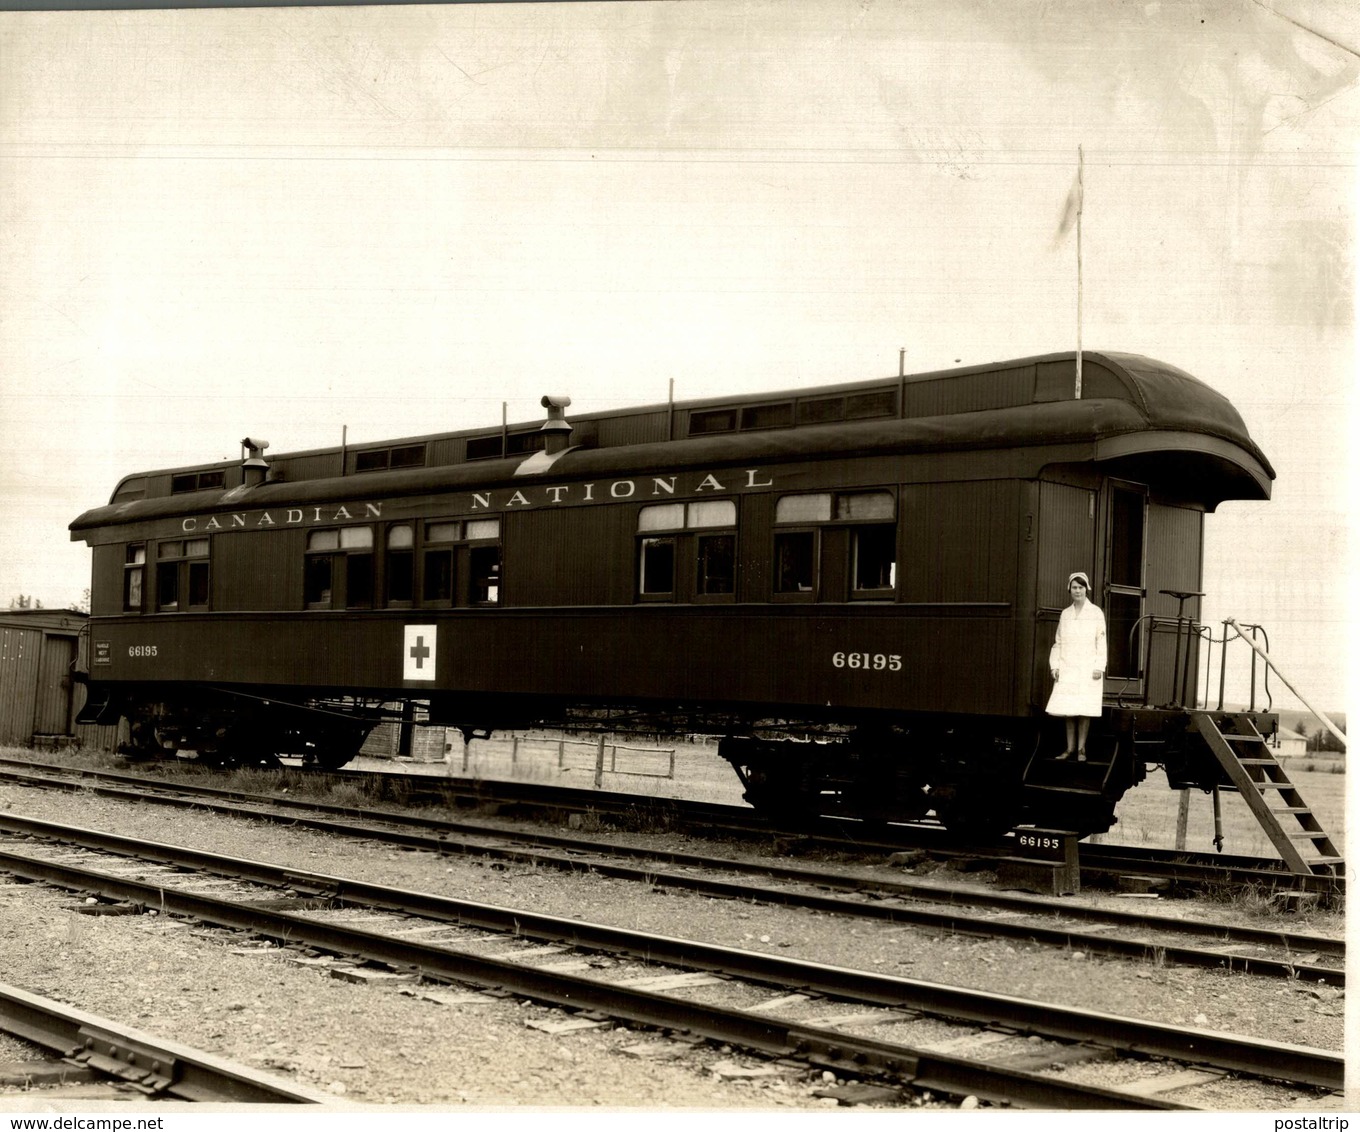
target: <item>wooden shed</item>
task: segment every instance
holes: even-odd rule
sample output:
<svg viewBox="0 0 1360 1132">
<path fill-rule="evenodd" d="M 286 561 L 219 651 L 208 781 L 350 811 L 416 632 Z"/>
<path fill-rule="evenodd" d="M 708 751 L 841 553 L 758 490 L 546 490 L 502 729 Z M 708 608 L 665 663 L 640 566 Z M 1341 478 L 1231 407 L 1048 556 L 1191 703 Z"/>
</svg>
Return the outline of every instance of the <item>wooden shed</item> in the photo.
<svg viewBox="0 0 1360 1132">
<path fill-rule="evenodd" d="M 89 615 L 72 610 L 18 609 L 0 611 L 0 745 L 30 747 L 60 747 L 76 744 L 95 747 L 114 747 L 118 728 L 77 726 L 74 720 L 86 696 L 85 687 L 73 680 L 73 670 L 85 667 L 86 627 Z"/>
</svg>

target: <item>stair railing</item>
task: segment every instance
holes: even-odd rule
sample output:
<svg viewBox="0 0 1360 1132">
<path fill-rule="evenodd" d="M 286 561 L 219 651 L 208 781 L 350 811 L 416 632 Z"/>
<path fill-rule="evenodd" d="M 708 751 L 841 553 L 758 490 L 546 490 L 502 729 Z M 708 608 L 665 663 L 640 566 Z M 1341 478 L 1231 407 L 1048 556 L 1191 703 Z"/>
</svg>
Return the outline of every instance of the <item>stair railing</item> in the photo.
<svg viewBox="0 0 1360 1132">
<path fill-rule="evenodd" d="M 1264 662 L 1268 670 L 1273 670 L 1278 677 L 1297 698 L 1328 730 L 1341 744 L 1344 750 L 1347 746 L 1346 736 L 1328 717 L 1316 708 L 1296 689 L 1257 641 L 1254 632 L 1252 637 L 1248 637 L 1234 618 L 1227 618 L 1224 623 L 1226 637 L 1226 627 L 1231 627 L 1253 650 Z M 1253 706 L 1254 704 L 1254 685 L 1255 663 L 1253 657 Z M 1222 689 L 1220 689 L 1220 710 L 1222 706 Z M 1260 626 L 1246 626 L 1254 631 Z"/>
</svg>

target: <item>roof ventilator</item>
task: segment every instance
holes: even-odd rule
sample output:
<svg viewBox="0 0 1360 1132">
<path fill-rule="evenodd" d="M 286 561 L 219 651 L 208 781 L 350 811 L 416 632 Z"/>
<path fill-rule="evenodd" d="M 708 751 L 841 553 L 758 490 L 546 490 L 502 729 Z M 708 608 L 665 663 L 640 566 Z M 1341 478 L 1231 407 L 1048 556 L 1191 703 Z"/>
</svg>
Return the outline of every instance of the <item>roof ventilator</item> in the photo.
<svg viewBox="0 0 1360 1132">
<path fill-rule="evenodd" d="M 565 410 L 571 403 L 571 397 L 544 395 L 540 402 L 548 411 L 548 417 L 539 431 L 545 434 L 545 451 L 550 455 L 556 455 L 566 450 L 569 446 L 573 427 L 565 418 Z"/>
<path fill-rule="evenodd" d="M 245 453 L 242 465 L 244 487 L 257 486 L 265 481 L 270 466 L 263 456 L 263 451 L 269 447 L 269 442 L 246 437 L 240 441 Z"/>
</svg>

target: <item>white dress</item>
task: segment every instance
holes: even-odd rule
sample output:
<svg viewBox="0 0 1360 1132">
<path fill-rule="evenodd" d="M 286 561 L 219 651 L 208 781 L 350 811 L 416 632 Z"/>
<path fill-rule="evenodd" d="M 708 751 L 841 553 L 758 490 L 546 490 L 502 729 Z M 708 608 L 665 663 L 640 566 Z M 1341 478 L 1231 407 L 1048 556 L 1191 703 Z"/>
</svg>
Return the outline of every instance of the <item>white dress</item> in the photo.
<svg viewBox="0 0 1360 1132">
<path fill-rule="evenodd" d="M 1050 654 L 1050 669 L 1059 673 L 1046 710 L 1049 715 L 1099 717 L 1102 711 L 1103 681 L 1091 678 L 1095 670 L 1105 671 L 1107 663 L 1106 630 L 1104 615 L 1101 610 L 1087 600 L 1079 614 L 1075 605 L 1070 605 L 1062 611 L 1054 644 Z"/>
</svg>

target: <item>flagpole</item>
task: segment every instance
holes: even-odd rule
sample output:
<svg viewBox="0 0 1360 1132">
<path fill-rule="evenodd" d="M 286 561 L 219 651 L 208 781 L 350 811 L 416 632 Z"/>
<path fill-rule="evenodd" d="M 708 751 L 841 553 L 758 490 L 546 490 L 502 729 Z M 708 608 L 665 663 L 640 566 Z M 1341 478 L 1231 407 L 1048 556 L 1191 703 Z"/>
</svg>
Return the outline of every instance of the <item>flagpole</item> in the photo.
<svg viewBox="0 0 1360 1132">
<path fill-rule="evenodd" d="M 1077 334 L 1074 399 L 1081 399 L 1082 395 L 1082 215 L 1084 203 L 1083 166 L 1082 147 L 1079 143 L 1078 151 L 1077 204 L 1076 227 L 1077 286 L 1076 326 Z"/>
</svg>

